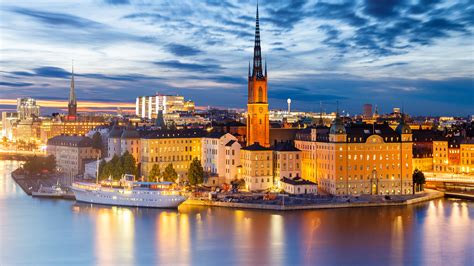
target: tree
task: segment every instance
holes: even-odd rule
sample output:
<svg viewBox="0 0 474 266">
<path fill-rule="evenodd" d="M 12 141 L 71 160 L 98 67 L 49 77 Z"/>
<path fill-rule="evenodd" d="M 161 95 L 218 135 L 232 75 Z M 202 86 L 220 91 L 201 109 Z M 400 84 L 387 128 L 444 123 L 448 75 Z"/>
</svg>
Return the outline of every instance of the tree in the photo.
<svg viewBox="0 0 474 266">
<path fill-rule="evenodd" d="M 112 159 L 108 162 L 111 166 L 111 175 L 114 180 L 118 180 L 122 177 L 123 173 L 123 169 L 120 158 L 116 155 L 114 155 Z"/>
<path fill-rule="evenodd" d="M 92 147 L 99 150 L 103 151 L 104 147 L 102 140 L 101 134 L 99 132 L 95 132 L 92 138 Z"/>
<path fill-rule="evenodd" d="M 163 173 L 163 180 L 166 181 L 175 182 L 178 176 L 174 168 L 172 163 L 171 163 L 167 165 Z"/>
<path fill-rule="evenodd" d="M 414 192 L 418 191 L 422 191 L 423 189 L 423 185 L 426 182 L 425 177 L 423 172 L 418 170 L 419 169 L 415 169 L 414 173 L 413 174 L 413 178 Z"/>
<path fill-rule="evenodd" d="M 156 181 L 160 180 L 161 176 L 161 172 L 160 169 L 159 164 L 154 164 L 152 168 L 149 173 L 148 177 L 148 181 L 152 182 L 156 182 Z"/>
<path fill-rule="evenodd" d="M 137 173 L 137 168 L 135 159 L 127 150 L 120 158 L 120 160 L 122 168 L 122 174 L 131 174 L 136 175 Z"/>
<path fill-rule="evenodd" d="M 200 161 L 196 158 L 194 158 L 191 163 L 188 172 L 188 177 L 190 185 L 193 185 L 202 184 L 204 180 L 204 171 Z"/>
</svg>

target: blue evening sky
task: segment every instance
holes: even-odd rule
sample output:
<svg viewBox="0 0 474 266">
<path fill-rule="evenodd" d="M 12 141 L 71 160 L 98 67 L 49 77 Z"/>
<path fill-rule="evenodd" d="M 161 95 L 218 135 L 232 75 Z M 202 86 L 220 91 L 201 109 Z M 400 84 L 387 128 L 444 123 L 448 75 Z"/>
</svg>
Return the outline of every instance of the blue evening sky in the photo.
<svg viewBox="0 0 474 266">
<path fill-rule="evenodd" d="M 78 100 L 135 102 L 135 96 L 159 93 L 180 94 L 195 101 L 197 105 L 244 108 L 246 103 L 248 61 L 252 58 L 256 1 L 238 0 L 155 1 L 137 0 L 47 1 L 1 0 L 0 5 L 0 99 L 11 99 L 23 96 L 29 96 L 45 99 L 65 99 L 68 95 L 71 60 L 74 59 Z M 318 111 L 321 100 L 327 111 L 334 111 L 336 100 L 349 113 L 361 113 L 363 103 L 378 104 L 380 112 L 390 112 L 392 107 L 403 107 L 411 114 L 462 115 L 474 114 L 474 5 L 471 0 L 449 1 L 423 0 L 309 1 L 260 0 L 262 55 L 268 62 L 270 108 L 283 108 L 287 98 L 292 98 L 294 108 L 299 110 Z"/>
</svg>

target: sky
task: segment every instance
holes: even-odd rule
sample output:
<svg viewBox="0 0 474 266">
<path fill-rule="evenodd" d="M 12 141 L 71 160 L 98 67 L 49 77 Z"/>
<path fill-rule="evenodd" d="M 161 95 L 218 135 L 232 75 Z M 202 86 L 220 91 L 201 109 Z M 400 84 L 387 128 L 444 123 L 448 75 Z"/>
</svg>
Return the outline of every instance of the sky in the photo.
<svg viewBox="0 0 474 266">
<path fill-rule="evenodd" d="M 60 101 L 68 100 L 71 67 L 73 59 L 78 102 L 134 103 L 137 96 L 161 94 L 180 94 L 202 106 L 246 108 L 248 62 L 252 59 L 255 27 L 256 1 L 239 0 L 153 1 L 137 0 L 47 1 L 1 0 L 0 6 L 0 109 L 7 109 L 12 99 L 29 96 L 43 100 Z M 391 112 L 393 107 L 403 107 L 406 112 L 419 115 L 474 115 L 474 5 L 472 1 L 402 0 L 331 1 L 301 0 L 259 0 L 262 54 L 268 65 L 269 104 L 271 109 L 285 108 L 287 98 L 292 98 L 292 110 L 319 111 L 321 101 L 324 111 L 335 111 L 337 101 L 341 109 L 351 114 L 361 113 L 364 102 L 377 105 L 380 113 Z"/>
</svg>

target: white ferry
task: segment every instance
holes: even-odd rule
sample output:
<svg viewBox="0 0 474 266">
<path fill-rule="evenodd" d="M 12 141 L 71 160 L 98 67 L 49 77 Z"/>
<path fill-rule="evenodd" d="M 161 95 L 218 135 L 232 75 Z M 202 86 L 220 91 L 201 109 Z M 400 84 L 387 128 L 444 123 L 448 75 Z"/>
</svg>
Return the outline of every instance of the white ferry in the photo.
<svg viewBox="0 0 474 266">
<path fill-rule="evenodd" d="M 139 207 L 164 208 L 176 208 L 188 198 L 181 191 L 173 189 L 173 182 L 134 182 L 134 175 L 125 175 L 120 181 L 103 181 L 99 183 L 74 182 L 71 188 L 78 202 L 84 202 L 96 204 Z"/>
</svg>

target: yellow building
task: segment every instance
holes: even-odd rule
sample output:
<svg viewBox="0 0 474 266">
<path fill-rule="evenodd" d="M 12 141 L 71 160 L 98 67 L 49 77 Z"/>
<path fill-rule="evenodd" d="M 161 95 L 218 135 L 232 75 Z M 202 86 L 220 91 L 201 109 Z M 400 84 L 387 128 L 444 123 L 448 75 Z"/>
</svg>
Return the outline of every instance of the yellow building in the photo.
<svg viewBox="0 0 474 266">
<path fill-rule="evenodd" d="M 240 161 L 242 166 L 242 177 L 245 181 L 246 187 L 249 191 L 254 191 L 270 189 L 273 185 L 273 152 L 271 149 L 261 146 L 258 142 L 242 149 L 240 153 L 241 157 Z"/>
<path fill-rule="evenodd" d="M 291 142 L 288 141 L 284 142 L 278 142 L 270 148 L 273 150 L 273 165 L 274 185 L 279 181 L 285 177 L 291 179 L 295 177 L 301 177 L 301 158 L 302 152 L 297 148 Z"/>
<path fill-rule="evenodd" d="M 76 135 L 79 136 L 83 136 L 91 130 L 99 126 L 103 125 L 107 125 L 108 123 L 104 121 L 62 121 L 46 120 L 42 120 L 40 127 L 40 138 L 42 142 L 46 143 L 47 140 L 53 137 L 61 135 L 67 135 L 72 136 Z"/>
<path fill-rule="evenodd" d="M 160 130 L 156 131 L 153 131 L 141 137 L 140 141 L 141 151 L 140 157 L 141 167 L 141 175 L 147 177 L 154 164 L 159 164 L 160 170 L 163 172 L 167 165 L 171 163 L 178 174 L 180 181 L 187 178 L 187 173 L 191 163 L 194 158 L 201 160 L 201 142 L 203 135 L 202 131 L 198 130 Z"/>
<path fill-rule="evenodd" d="M 433 159 L 431 156 L 420 154 L 415 154 L 413 157 L 412 161 L 413 169 L 415 170 L 417 169 L 423 172 L 432 172 L 433 170 Z"/>
<path fill-rule="evenodd" d="M 295 143 L 295 147 L 302 151 L 301 170 L 301 177 L 314 183 L 317 183 L 317 159 L 316 161 L 317 151 L 316 149 L 317 145 L 316 138 L 318 131 L 326 131 L 326 134 L 328 129 L 323 126 L 319 126 L 315 128 L 308 128 L 303 130 L 299 133 L 297 133 Z"/>
<path fill-rule="evenodd" d="M 342 122 L 341 118 L 337 116 L 330 129 L 322 128 L 312 131 L 316 135 L 309 141 L 315 141 L 315 149 L 316 175 L 319 188 L 331 194 L 337 195 L 358 194 L 376 194 L 383 195 L 408 194 L 412 194 L 412 137 L 410 127 L 403 122 L 394 130 L 385 124 L 376 124 L 372 125 L 362 124 L 353 124 L 347 127 Z M 308 153 L 308 138 L 303 139 L 298 135 L 297 147 Z M 303 169 L 303 174 L 309 171 Z"/>
<path fill-rule="evenodd" d="M 474 175 L 474 139 L 470 139 L 463 142 L 460 146 L 460 166 L 461 172 L 466 174 L 473 175 Z"/>
</svg>

